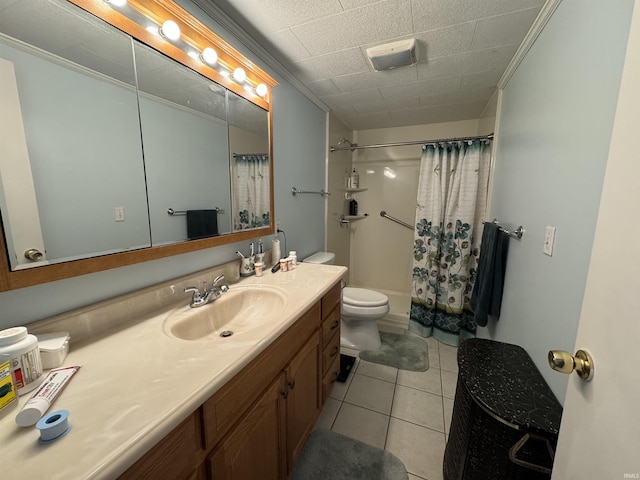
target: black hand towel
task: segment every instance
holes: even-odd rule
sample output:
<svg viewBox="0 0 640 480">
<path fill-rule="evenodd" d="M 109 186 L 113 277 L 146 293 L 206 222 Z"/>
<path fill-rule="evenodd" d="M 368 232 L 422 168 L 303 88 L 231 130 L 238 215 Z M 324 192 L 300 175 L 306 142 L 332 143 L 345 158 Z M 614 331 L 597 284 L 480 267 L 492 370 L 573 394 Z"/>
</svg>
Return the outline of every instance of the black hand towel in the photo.
<svg viewBox="0 0 640 480">
<path fill-rule="evenodd" d="M 189 240 L 209 237 L 218 235 L 217 216 L 218 212 L 215 210 L 187 210 L 186 214 L 187 220 L 187 236 Z"/>
<path fill-rule="evenodd" d="M 474 319 L 478 326 L 487 326 L 488 316 L 498 318 L 500 313 L 509 241 L 509 236 L 502 233 L 498 224 L 486 222 L 484 226 L 481 244 L 477 275 L 472 294 L 470 305 L 474 313 Z"/>
</svg>

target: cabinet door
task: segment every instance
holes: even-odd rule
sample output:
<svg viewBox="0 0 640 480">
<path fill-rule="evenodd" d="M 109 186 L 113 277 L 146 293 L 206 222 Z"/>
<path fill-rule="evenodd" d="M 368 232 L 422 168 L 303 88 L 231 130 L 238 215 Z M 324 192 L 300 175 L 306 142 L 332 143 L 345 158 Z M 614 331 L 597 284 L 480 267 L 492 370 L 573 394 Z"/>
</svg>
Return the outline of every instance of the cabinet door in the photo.
<svg viewBox="0 0 640 480">
<path fill-rule="evenodd" d="M 264 393 L 224 438 L 209 457 L 209 464 L 211 475 L 216 480 L 277 480 L 286 478 L 286 469 L 284 452 L 286 448 L 285 435 L 285 398 L 288 394 L 285 385 L 284 374 L 280 374 Z"/>
<path fill-rule="evenodd" d="M 287 464 L 290 471 L 310 433 L 320 412 L 321 407 L 320 346 L 320 333 L 318 330 L 307 342 L 291 361 L 286 370 L 286 377 L 288 392 L 286 403 L 287 429 Z"/>
</svg>

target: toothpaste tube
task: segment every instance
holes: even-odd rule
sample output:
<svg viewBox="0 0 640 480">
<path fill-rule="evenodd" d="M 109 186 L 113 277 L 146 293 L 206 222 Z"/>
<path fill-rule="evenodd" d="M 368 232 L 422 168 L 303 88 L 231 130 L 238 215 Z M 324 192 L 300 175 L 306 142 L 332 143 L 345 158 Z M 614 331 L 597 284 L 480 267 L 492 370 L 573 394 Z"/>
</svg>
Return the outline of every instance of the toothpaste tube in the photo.
<svg viewBox="0 0 640 480">
<path fill-rule="evenodd" d="M 27 402 L 23 408 L 17 415 L 15 419 L 17 425 L 24 427 L 32 426 L 37 423 L 60 393 L 68 383 L 72 377 L 80 368 L 80 366 L 71 366 L 51 370 L 48 375 L 35 393 Z"/>
</svg>

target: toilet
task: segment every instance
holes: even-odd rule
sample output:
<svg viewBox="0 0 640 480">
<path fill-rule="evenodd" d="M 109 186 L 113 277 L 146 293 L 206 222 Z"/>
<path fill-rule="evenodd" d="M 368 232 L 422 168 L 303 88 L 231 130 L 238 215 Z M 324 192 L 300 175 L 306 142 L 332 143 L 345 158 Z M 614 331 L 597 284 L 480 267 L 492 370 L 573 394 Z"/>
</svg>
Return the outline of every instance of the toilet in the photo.
<svg viewBox="0 0 640 480">
<path fill-rule="evenodd" d="M 375 350 L 381 347 L 381 342 L 376 320 L 385 316 L 389 311 L 388 298 L 382 293 L 364 288 L 346 287 L 342 289 L 341 316 L 341 346 L 361 350 Z M 304 263 L 327 264 L 334 264 L 335 254 L 330 252 L 318 252 L 304 259 Z"/>
</svg>

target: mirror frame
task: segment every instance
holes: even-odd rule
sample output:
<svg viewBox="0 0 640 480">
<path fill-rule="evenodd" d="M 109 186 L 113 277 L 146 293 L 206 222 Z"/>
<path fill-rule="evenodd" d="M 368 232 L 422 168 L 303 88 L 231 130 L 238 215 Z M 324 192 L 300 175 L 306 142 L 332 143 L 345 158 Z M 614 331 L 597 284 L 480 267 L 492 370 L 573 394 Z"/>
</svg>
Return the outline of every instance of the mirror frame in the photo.
<svg viewBox="0 0 640 480">
<path fill-rule="evenodd" d="M 160 26 L 164 20 L 173 19 L 180 27 L 182 39 L 200 51 L 207 46 L 215 48 L 218 53 L 218 62 L 231 71 L 238 67 L 245 69 L 248 78 L 255 83 L 264 83 L 269 89 L 264 99 L 249 93 L 241 86 L 200 61 L 191 57 L 181 49 L 159 36 L 149 32 L 102 0 L 67 0 L 182 64 L 230 90 L 266 110 L 268 115 L 269 163 L 271 180 L 270 195 L 270 227 L 238 232 L 209 238 L 147 248 L 13 271 L 8 258 L 4 225 L 0 237 L 0 291 L 7 291 L 153 260 L 247 240 L 275 233 L 274 191 L 272 129 L 272 112 L 271 108 L 272 88 L 278 84 L 275 80 L 198 20 L 176 4 L 168 0 L 129 0 L 126 4 Z"/>
</svg>

